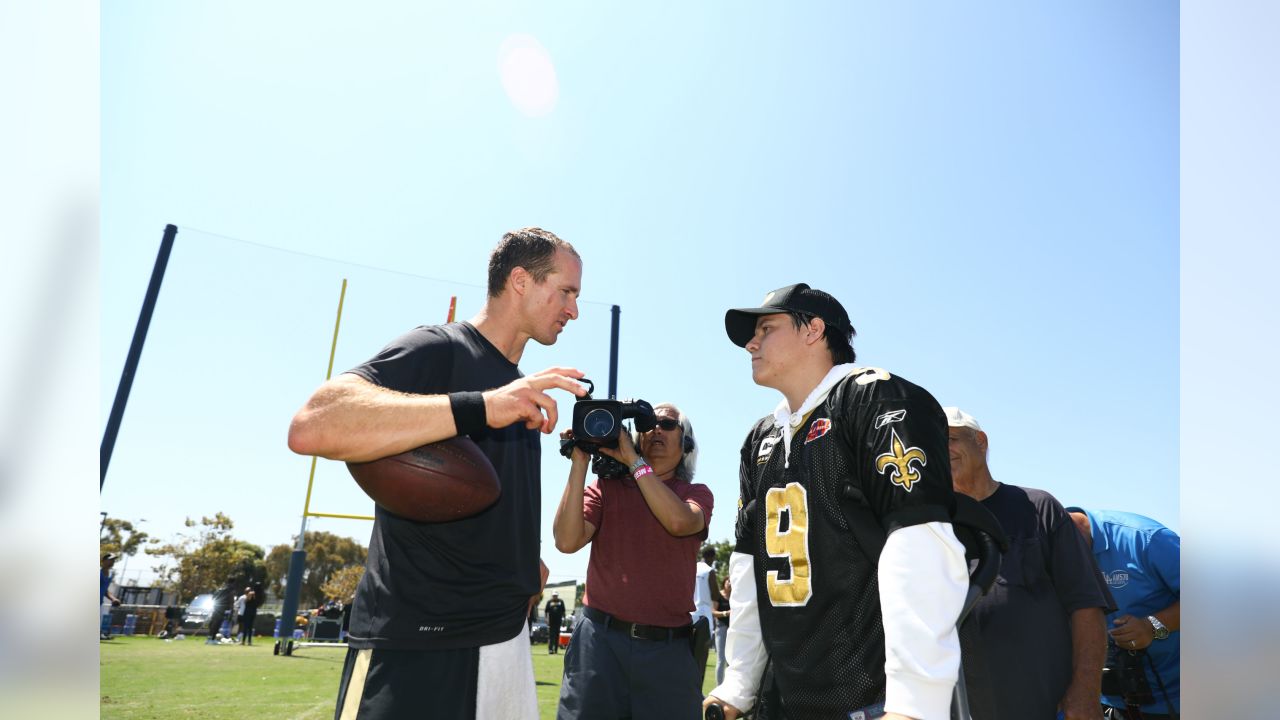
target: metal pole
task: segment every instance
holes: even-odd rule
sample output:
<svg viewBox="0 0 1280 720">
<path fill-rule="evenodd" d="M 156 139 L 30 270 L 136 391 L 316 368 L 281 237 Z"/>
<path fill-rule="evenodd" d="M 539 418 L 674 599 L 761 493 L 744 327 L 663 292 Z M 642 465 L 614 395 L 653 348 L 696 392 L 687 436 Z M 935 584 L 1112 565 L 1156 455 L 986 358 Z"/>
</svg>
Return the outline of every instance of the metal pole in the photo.
<svg viewBox="0 0 1280 720">
<path fill-rule="evenodd" d="M 317 460 L 313 455 L 312 459 L 301 527 L 290 562 L 285 588 L 285 596 L 281 612 L 279 644 L 282 648 L 292 639 L 301 590 L 301 584 L 306 562 L 305 535 L 308 517 L 310 516 L 309 505 Z M 336 349 L 336 343 L 339 333 L 347 286 L 347 279 L 343 278 L 331 345 L 331 351 L 325 377 L 326 381 L 330 380 Z"/>
<path fill-rule="evenodd" d="M 618 350 L 619 340 L 620 312 L 620 307 L 613 304 L 611 313 L 612 315 L 610 349 L 609 390 L 608 399 L 617 399 Z"/>
<path fill-rule="evenodd" d="M 144 300 L 142 308 L 107 424 L 100 450 L 100 491 L 103 486 L 123 415 L 161 285 L 177 232 L 177 226 L 168 223 L 165 229 L 161 244 Z"/>
<path fill-rule="evenodd" d="M 304 547 L 305 535 L 308 518 L 304 514 L 300 531 L 292 553 L 285 588 L 285 595 L 280 620 L 280 635 L 278 640 L 283 649 L 293 637 L 295 621 L 300 597 L 302 578 L 305 570 L 306 554 Z M 282 648 L 280 655 L 284 654 Z"/>
</svg>

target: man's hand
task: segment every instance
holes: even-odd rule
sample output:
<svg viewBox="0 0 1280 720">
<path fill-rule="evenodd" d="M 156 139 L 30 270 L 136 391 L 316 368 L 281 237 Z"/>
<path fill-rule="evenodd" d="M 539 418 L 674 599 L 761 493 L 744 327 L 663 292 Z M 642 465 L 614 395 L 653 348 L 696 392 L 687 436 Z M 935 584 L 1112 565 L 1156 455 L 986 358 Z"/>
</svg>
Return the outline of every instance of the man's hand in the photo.
<svg viewBox="0 0 1280 720">
<path fill-rule="evenodd" d="M 573 380 L 584 377 L 582 371 L 566 367 L 555 367 L 516 380 L 504 386 L 483 393 L 488 427 L 503 428 L 522 420 L 528 429 L 538 429 L 544 433 L 552 433 L 558 418 L 557 403 L 545 392 L 553 388 L 560 388 L 580 397 L 586 394 L 586 388 Z"/>
<path fill-rule="evenodd" d="M 573 466 L 579 468 L 585 468 L 590 459 L 590 455 L 575 444 L 572 449 L 570 458 Z M 571 440 L 574 436 L 572 429 L 566 429 L 560 433 L 561 440 Z"/>
<path fill-rule="evenodd" d="M 549 570 L 542 559 L 539 560 L 540 586 L 540 590 L 530 598 L 526 610 L 526 618 L 532 614 L 533 609 L 544 591 L 549 575 Z"/>
<path fill-rule="evenodd" d="M 741 717 L 742 713 L 739 709 L 712 695 L 708 695 L 705 699 L 702 705 L 704 716 L 707 708 L 712 704 L 716 704 L 721 707 L 725 720 L 734 720 Z"/>
<path fill-rule="evenodd" d="M 619 442 L 618 447 L 613 449 L 607 448 L 600 448 L 600 452 L 622 463 L 624 466 L 629 467 L 639 456 L 635 449 L 630 433 L 624 429 L 619 434 Z"/>
<path fill-rule="evenodd" d="M 1141 618 L 1126 614 L 1116 618 L 1113 622 L 1114 628 L 1108 632 L 1120 649 L 1133 650 L 1144 649 L 1154 641 L 1154 629 L 1150 623 L 1145 617 Z"/>
</svg>

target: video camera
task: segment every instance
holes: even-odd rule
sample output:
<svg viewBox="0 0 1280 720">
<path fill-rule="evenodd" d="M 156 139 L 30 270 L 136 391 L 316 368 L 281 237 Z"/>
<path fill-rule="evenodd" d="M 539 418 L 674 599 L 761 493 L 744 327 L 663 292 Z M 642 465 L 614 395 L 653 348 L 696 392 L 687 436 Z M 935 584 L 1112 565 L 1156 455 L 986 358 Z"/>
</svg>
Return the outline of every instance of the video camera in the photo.
<svg viewBox="0 0 1280 720">
<path fill-rule="evenodd" d="M 575 402 L 572 425 L 573 438 L 561 440 L 560 453 L 569 459 L 575 446 L 593 456 L 592 471 L 602 477 L 612 477 L 626 474 L 626 468 L 615 460 L 599 453 L 600 448 L 617 448 L 624 421 L 633 420 L 635 429 L 640 432 L 649 432 L 656 426 L 657 416 L 651 404 L 644 400 L 595 400 L 591 397 L 594 392 L 594 383 L 586 378 L 582 378 L 589 388 L 587 394 Z"/>
</svg>

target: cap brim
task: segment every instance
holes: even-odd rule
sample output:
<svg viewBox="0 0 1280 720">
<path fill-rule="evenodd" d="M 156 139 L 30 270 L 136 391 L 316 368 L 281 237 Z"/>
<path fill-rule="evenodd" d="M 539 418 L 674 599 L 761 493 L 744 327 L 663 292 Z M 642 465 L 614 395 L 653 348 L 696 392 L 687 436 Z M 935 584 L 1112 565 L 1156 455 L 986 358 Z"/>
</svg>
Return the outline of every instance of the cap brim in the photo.
<svg viewBox="0 0 1280 720">
<path fill-rule="evenodd" d="M 759 316 L 788 312 L 784 308 L 762 307 L 760 308 L 747 308 L 731 309 L 726 312 L 725 321 L 726 331 L 731 341 L 740 347 L 744 347 L 751 339 L 755 332 L 756 323 Z"/>
</svg>

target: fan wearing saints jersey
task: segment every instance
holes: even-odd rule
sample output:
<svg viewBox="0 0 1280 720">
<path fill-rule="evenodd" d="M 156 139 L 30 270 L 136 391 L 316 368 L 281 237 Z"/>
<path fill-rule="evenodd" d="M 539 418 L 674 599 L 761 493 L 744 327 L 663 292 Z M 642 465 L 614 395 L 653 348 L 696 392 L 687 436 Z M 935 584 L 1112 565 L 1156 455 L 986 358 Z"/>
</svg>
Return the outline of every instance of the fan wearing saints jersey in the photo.
<svg viewBox="0 0 1280 720">
<path fill-rule="evenodd" d="M 726 675 L 705 701 L 720 704 L 730 720 L 755 706 L 760 720 L 845 718 L 862 709 L 867 717 L 932 719 L 948 717 L 961 655 L 955 624 L 969 583 L 963 548 L 949 522 L 954 499 L 950 478 L 945 415 L 929 392 L 880 368 L 856 367 L 850 341 L 854 331 L 842 305 L 831 295 L 800 283 L 768 293 L 761 307 L 727 311 L 726 328 L 732 341 L 750 352 L 753 381 L 782 392 L 780 405 L 752 428 L 742 448 L 736 545 L 730 561 L 732 622 L 728 631 Z M 846 494 L 860 495 L 887 535 L 881 552 L 862 546 L 841 505 Z"/>
</svg>

